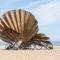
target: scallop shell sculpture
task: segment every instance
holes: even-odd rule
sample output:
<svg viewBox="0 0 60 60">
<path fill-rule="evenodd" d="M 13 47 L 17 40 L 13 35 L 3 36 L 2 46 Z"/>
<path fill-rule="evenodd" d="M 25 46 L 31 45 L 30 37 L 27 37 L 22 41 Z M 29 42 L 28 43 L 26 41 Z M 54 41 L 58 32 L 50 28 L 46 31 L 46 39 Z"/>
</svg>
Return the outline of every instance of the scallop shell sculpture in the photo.
<svg viewBox="0 0 60 60">
<path fill-rule="evenodd" d="M 45 46 L 50 48 L 53 48 L 53 46 L 51 42 L 47 40 L 50 38 L 48 37 L 46 37 L 45 34 L 37 34 L 38 30 L 38 23 L 34 16 L 29 12 L 21 9 L 16 9 L 18 10 L 12 10 L 7 12 L 0 17 L 0 39 L 1 39 L 6 42 L 10 44 L 9 45 L 5 47 L 8 47 L 5 49 L 15 49 L 13 50 L 18 49 L 22 49 L 20 48 L 25 49 L 27 46 L 29 50 L 29 45 L 30 47 L 33 43 L 36 47 L 36 44 L 40 46 L 42 46 L 44 45 L 45 48 Z M 43 44 L 42 45 L 41 43 L 43 40 Z M 47 45 L 45 45 L 44 44 L 45 44 Z"/>
<path fill-rule="evenodd" d="M 31 13 L 21 9 L 16 9 L 18 10 L 12 10 L 7 12 L 3 15 L 0 17 L 0 39 L 1 39 L 7 42 L 13 41 L 16 42 L 22 40 L 24 42 L 28 41 L 37 34 L 38 30 L 37 20 L 35 18 Z"/>
</svg>

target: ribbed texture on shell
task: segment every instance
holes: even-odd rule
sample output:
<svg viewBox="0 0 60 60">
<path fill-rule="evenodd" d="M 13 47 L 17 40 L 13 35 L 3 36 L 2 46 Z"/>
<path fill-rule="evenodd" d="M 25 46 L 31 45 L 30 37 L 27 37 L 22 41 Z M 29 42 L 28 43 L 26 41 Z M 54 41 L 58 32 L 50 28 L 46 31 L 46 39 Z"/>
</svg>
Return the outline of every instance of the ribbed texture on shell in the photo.
<svg viewBox="0 0 60 60">
<path fill-rule="evenodd" d="M 15 10 L 9 11 L 2 16 L 0 18 L 0 38 L 7 39 L 7 40 L 16 41 L 20 40 L 25 41 L 29 41 L 38 31 L 38 27 L 37 22 L 35 18 L 31 13 L 24 10 L 18 9 L 19 10 Z"/>
<path fill-rule="evenodd" d="M 39 33 L 41 34 L 36 34 L 32 39 L 32 40 L 43 41 L 48 41 L 49 40 L 49 36 L 48 38 L 45 34 Z"/>
</svg>

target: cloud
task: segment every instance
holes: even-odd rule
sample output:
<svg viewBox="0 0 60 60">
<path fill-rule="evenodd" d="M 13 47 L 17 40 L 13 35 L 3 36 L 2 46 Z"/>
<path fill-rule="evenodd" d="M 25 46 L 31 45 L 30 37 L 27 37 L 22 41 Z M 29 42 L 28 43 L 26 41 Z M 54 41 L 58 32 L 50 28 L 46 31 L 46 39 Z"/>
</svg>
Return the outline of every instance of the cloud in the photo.
<svg viewBox="0 0 60 60">
<path fill-rule="evenodd" d="M 0 8 L 6 7 L 10 7 L 8 6 L 10 5 L 17 2 L 22 1 L 20 0 L 0 0 Z"/>
<path fill-rule="evenodd" d="M 42 5 L 39 3 L 39 1 L 37 3 L 36 2 L 31 4 L 30 4 L 30 8 L 31 10 L 30 10 L 36 16 L 36 19 L 37 19 L 40 25 L 49 25 L 49 24 L 55 24 L 55 23 L 60 21 L 60 1 L 56 0 L 50 1 L 49 3 L 43 4 Z M 39 4 L 39 6 L 35 7 L 37 4 Z M 33 7 L 34 6 L 34 8 L 31 9 L 31 5 Z M 35 6 L 34 6 L 35 5 Z"/>
<path fill-rule="evenodd" d="M 34 1 L 30 3 L 26 6 L 24 6 L 25 9 L 30 8 L 34 8 L 40 5 L 53 1 L 51 0 L 36 0 L 38 1 L 35 0 Z"/>
<path fill-rule="evenodd" d="M 26 7 L 25 5 L 24 8 L 27 8 L 25 9 L 30 8 L 34 7 L 40 3 L 42 2 L 38 0 L 38 1 L 33 2 L 29 3 Z"/>
<path fill-rule="evenodd" d="M 5 12 L 12 9 L 14 8 L 11 8 L 11 5 L 15 3 L 22 1 L 20 0 L 0 0 L 0 15 L 1 15 Z"/>
<path fill-rule="evenodd" d="M 16 2 L 21 0 L 0 0 L 0 3 L 7 2 L 16 1 Z"/>
<path fill-rule="evenodd" d="M 47 33 L 47 36 L 49 36 L 51 41 L 60 41 L 60 35 L 51 35 L 53 34 L 49 35 Z"/>
</svg>

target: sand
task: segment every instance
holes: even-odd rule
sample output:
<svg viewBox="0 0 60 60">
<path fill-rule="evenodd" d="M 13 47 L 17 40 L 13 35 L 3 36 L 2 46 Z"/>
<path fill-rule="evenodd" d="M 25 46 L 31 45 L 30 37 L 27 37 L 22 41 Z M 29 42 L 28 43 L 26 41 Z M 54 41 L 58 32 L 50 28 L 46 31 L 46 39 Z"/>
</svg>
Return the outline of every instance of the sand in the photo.
<svg viewBox="0 0 60 60">
<path fill-rule="evenodd" d="M 60 46 L 55 46 L 53 50 L 45 50 L 47 49 L 43 50 L 0 50 L 0 60 L 60 60 Z"/>
</svg>

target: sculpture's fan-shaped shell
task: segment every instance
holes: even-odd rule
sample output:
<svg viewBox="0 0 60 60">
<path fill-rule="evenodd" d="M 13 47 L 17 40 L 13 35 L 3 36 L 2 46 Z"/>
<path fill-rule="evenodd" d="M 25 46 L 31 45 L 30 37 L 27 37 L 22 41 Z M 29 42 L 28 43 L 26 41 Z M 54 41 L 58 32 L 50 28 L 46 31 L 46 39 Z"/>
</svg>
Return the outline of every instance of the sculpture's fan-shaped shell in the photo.
<svg viewBox="0 0 60 60">
<path fill-rule="evenodd" d="M 9 11 L 2 16 L 0 18 L 0 37 L 1 39 L 5 39 L 9 41 L 19 41 L 17 40 L 28 41 L 29 40 L 37 33 L 38 29 L 37 22 L 35 18 L 31 13 L 24 10 L 18 9 L 19 10 L 15 10 Z"/>
<path fill-rule="evenodd" d="M 49 40 L 49 36 L 48 38 L 45 34 L 39 33 L 41 34 L 37 34 L 31 39 L 34 40 L 44 41 L 48 41 Z"/>
</svg>

